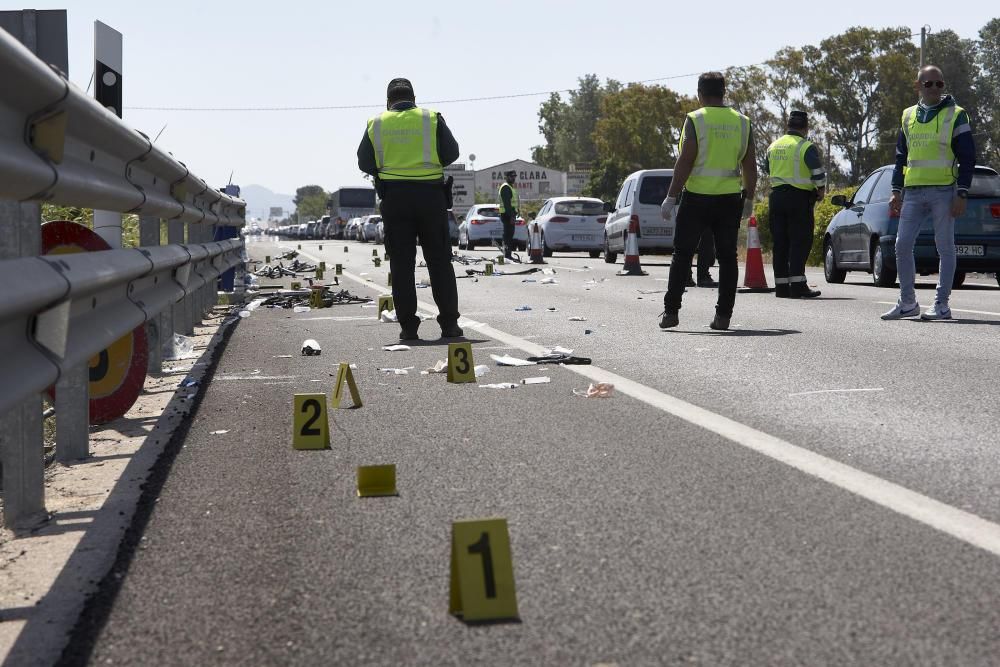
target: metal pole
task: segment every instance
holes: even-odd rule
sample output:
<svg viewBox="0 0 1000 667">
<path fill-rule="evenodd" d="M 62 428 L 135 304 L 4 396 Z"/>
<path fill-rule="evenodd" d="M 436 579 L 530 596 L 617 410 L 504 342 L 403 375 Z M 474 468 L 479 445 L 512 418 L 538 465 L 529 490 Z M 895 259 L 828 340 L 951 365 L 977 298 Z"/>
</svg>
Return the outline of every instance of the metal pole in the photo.
<svg viewBox="0 0 1000 667">
<path fill-rule="evenodd" d="M 87 458 L 89 454 L 89 389 L 90 375 L 89 364 L 83 363 L 62 374 L 57 381 L 55 394 L 56 414 L 56 460 L 65 463 Z"/>
<path fill-rule="evenodd" d="M 30 522 L 44 515 L 44 463 L 42 405 L 41 395 L 32 395 L 0 417 L 0 462 L 4 500 L 3 526 L 10 528 Z M 11 201 L 0 201 L 0 259 L 37 256 L 41 253 L 41 209 L 38 203 L 23 203 Z"/>
<path fill-rule="evenodd" d="M 187 330 L 186 335 L 194 335 L 194 327 L 199 324 L 201 319 L 198 314 L 198 306 L 199 292 L 196 290 L 185 298 L 186 320 Z M 198 238 L 198 228 L 196 224 L 192 223 L 186 223 L 188 245 L 195 245 L 199 243 Z"/>
<path fill-rule="evenodd" d="M 246 300 L 246 265 L 242 258 L 246 257 L 246 244 L 245 237 L 243 237 L 242 246 L 239 251 L 240 252 L 241 262 L 237 265 L 235 273 L 233 303 L 242 305 Z"/>
<path fill-rule="evenodd" d="M 927 32 L 927 26 L 921 26 L 921 37 L 920 46 L 919 63 L 921 70 L 924 66 L 925 58 L 925 52 Z"/>
<path fill-rule="evenodd" d="M 147 372 L 151 374 L 158 374 L 162 372 L 161 318 L 157 316 L 150 319 L 146 325 L 146 329 L 148 344 L 148 361 Z M 160 245 L 160 219 L 153 216 L 139 216 L 140 247 L 154 247 Z"/>
<path fill-rule="evenodd" d="M 172 306 L 172 327 L 174 332 L 188 336 L 191 332 L 188 316 L 187 297 L 185 297 Z M 181 221 L 172 220 L 168 222 L 168 244 L 172 245 L 176 244 L 181 245 L 185 244 L 185 223 Z"/>
</svg>

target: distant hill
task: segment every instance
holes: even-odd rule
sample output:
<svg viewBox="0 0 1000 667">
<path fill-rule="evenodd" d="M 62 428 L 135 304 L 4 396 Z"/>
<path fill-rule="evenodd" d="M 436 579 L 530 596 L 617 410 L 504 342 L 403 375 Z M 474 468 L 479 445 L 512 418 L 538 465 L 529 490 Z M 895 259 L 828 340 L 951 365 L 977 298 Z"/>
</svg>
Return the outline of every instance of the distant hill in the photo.
<svg viewBox="0 0 1000 667">
<path fill-rule="evenodd" d="M 261 185 L 250 184 L 252 185 L 241 186 L 241 196 L 247 203 L 247 218 L 256 217 L 266 221 L 271 207 L 280 207 L 284 209 L 284 215 L 287 216 L 294 211 L 293 195 L 276 193 Z"/>
</svg>

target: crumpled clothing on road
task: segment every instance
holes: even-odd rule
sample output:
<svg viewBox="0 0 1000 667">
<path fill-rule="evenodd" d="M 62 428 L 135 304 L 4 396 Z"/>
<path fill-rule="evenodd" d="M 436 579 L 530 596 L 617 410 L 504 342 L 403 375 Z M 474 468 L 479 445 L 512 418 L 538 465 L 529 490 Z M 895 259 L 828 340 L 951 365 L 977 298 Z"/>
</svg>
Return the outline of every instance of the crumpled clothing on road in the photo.
<svg viewBox="0 0 1000 667">
<path fill-rule="evenodd" d="M 563 354 L 553 354 L 549 355 L 527 357 L 528 361 L 532 361 L 541 364 L 549 363 L 571 365 L 591 365 L 593 361 L 589 358 L 581 357 Z"/>
</svg>

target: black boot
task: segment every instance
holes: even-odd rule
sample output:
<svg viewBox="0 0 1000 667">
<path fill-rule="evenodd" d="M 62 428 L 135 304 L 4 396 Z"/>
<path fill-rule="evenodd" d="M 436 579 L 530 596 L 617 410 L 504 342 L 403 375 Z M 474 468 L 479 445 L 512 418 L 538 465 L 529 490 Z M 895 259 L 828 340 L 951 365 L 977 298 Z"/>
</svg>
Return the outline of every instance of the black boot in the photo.
<svg viewBox="0 0 1000 667">
<path fill-rule="evenodd" d="M 775 296 L 778 298 L 790 298 L 789 283 L 784 283 L 782 284 L 776 284 L 775 289 Z"/>
<path fill-rule="evenodd" d="M 821 291 L 812 289 L 804 282 L 790 283 L 790 293 L 789 298 L 813 298 L 821 295 Z"/>
</svg>

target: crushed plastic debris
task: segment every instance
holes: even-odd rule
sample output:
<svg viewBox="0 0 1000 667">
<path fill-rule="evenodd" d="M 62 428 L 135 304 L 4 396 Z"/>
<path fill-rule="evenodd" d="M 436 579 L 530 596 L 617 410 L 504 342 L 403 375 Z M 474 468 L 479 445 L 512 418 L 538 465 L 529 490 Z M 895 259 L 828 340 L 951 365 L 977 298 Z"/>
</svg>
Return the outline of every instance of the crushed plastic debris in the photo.
<svg viewBox="0 0 1000 667">
<path fill-rule="evenodd" d="M 521 366 L 536 365 L 536 362 L 521 359 L 507 355 L 499 356 L 501 355 L 490 354 L 490 358 L 498 364 L 496 365 L 505 366 Z"/>
<path fill-rule="evenodd" d="M 552 275 L 556 274 L 556 273 L 555 269 L 549 268 L 544 268 L 540 270 L 543 274 L 544 275 Z"/>
<path fill-rule="evenodd" d="M 195 379 L 190 378 L 186 378 L 180 382 L 179 387 L 185 388 L 197 386 L 200 384 L 200 381 Z"/>
<path fill-rule="evenodd" d="M 400 344 L 395 344 L 393 345 L 383 346 L 382 350 L 391 352 L 402 351 L 407 351 L 411 350 L 411 346 Z"/>
<path fill-rule="evenodd" d="M 549 312 L 558 312 L 558 308 L 554 307 L 548 307 L 546 310 Z"/>
<path fill-rule="evenodd" d="M 550 363 L 572 365 L 590 365 L 592 362 L 591 358 L 579 357 L 563 354 L 553 354 L 548 355 L 528 357 L 528 360 L 536 362 L 540 364 Z"/>
<path fill-rule="evenodd" d="M 522 283 L 535 283 L 538 281 L 537 280 L 532 278 L 528 278 L 526 279 L 522 279 Z"/>
<path fill-rule="evenodd" d="M 585 317 L 579 316 L 572 316 L 568 318 L 568 321 L 572 321 L 577 322 L 587 321 Z"/>
<path fill-rule="evenodd" d="M 393 323 L 398 322 L 397 316 L 395 310 L 383 310 L 380 317 L 381 321 L 385 323 Z"/>
<path fill-rule="evenodd" d="M 480 377 L 490 372 L 490 368 L 486 365 L 476 365 L 474 368 L 475 377 Z"/>
<path fill-rule="evenodd" d="M 585 329 L 584 332 L 585 335 L 588 335 L 593 333 L 593 330 L 589 329 Z"/>
<path fill-rule="evenodd" d="M 378 368 L 378 370 L 383 372 L 387 374 L 400 375 L 407 375 L 409 370 L 413 370 L 415 368 L 411 366 L 412 367 L 398 368 Z"/>
<path fill-rule="evenodd" d="M 501 389 L 516 389 L 519 385 L 512 383 L 494 383 L 490 384 L 480 384 L 479 386 L 480 388 Z"/>
<path fill-rule="evenodd" d="M 558 284 L 555 278 L 545 278 L 540 281 L 540 284 Z"/>
<path fill-rule="evenodd" d="M 543 355 L 554 355 L 552 354 L 561 355 L 572 355 L 573 349 L 566 348 L 559 346 L 553 346 L 555 347 L 543 349 Z"/>
<path fill-rule="evenodd" d="M 598 383 L 591 383 L 586 391 L 573 389 L 574 395 L 587 397 L 588 398 L 605 398 L 613 396 L 614 386 L 612 383 L 600 382 Z"/>
<path fill-rule="evenodd" d="M 310 306 L 294 306 L 293 308 L 293 312 L 298 313 L 303 313 L 312 311 Z"/>
<path fill-rule="evenodd" d="M 275 355 L 274 358 L 292 358 L 293 355 Z"/>
<path fill-rule="evenodd" d="M 178 334 L 174 334 L 172 338 L 172 354 L 166 357 L 167 360 L 175 360 L 191 358 L 198 356 L 193 349 L 193 339 L 189 337 Z"/>
<path fill-rule="evenodd" d="M 302 343 L 301 350 L 301 354 L 304 356 L 316 356 L 321 355 L 321 348 L 319 343 L 313 339 L 307 339 Z"/>
<path fill-rule="evenodd" d="M 551 383 L 551 378 L 547 376 L 538 376 L 536 377 L 523 378 L 520 383 L 524 385 Z"/>
<path fill-rule="evenodd" d="M 435 365 L 420 372 L 424 375 L 435 373 L 443 373 L 447 371 L 447 360 L 440 360 L 435 363 Z"/>
<path fill-rule="evenodd" d="M 517 312 L 531 311 L 533 309 L 529 306 L 527 305 L 523 305 L 515 308 L 514 310 Z"/>
<path fill-rule="evenodd" d="M 223 430 L 219 430 L 211 431 L 210 434 L 213 435 L 220 435 L 228 433 L 230 431 L 227 429 L 221 429 Z"/>
</svg>

